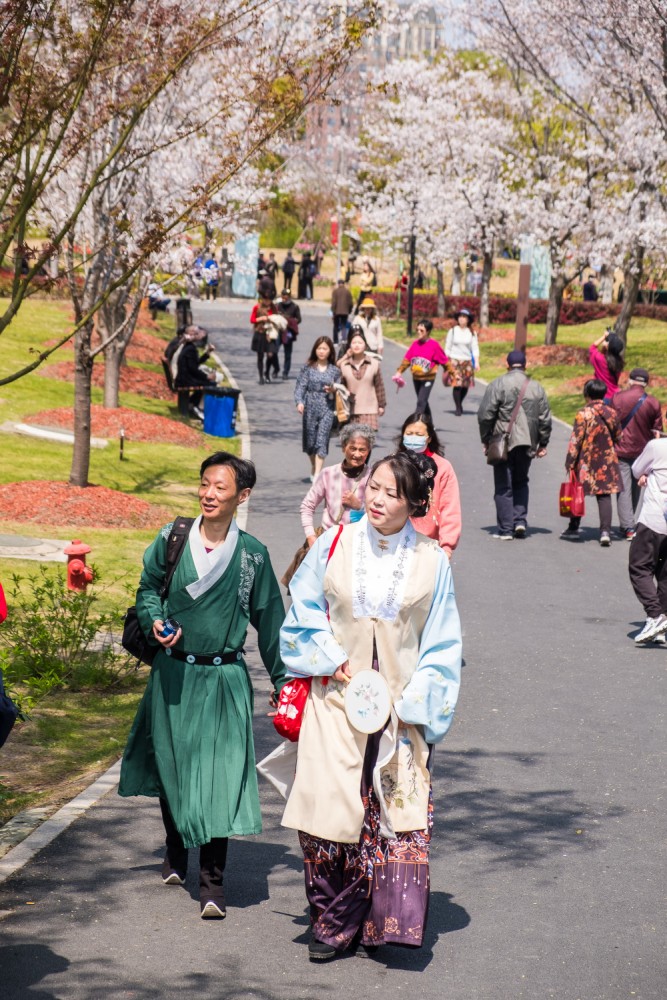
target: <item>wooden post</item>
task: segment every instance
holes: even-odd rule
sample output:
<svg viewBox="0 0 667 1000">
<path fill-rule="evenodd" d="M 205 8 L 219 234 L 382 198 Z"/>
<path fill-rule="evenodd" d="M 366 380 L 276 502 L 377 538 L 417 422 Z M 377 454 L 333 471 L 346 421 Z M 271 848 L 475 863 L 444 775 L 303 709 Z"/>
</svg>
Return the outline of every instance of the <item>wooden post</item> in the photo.
<svg viewBox="0 0 667 1000">
<path fill-rule="evenodd" d="M 527 333 L 531 271 L 531 264 L 520 263 L 518 295 L 517 298 L 517 309 L 515 330 L 514 349 L 524 351 L 527 343 Z"/>
<path fill-rule="evenodd" d="M 409 263 L 409 277 L 407 307 L 407 333 L 409 337 L 412 335 L 414 294 L 415 271 L 416 241 L 416 237 L 413 230 L 410 239 L 409 250 L 410 254 Z"/>
</svg>

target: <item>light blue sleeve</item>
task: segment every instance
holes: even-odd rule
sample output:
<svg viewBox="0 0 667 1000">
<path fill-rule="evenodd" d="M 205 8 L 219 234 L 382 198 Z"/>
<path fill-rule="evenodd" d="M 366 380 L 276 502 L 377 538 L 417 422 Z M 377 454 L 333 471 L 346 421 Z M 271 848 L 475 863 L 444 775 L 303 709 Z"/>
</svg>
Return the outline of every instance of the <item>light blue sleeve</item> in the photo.
<svg viewBox="0 0 667 1000">
<path fill-rule="evenodd" d="M 338 532 L 337 525 L 322 534 L 313 545 L 290 582 L 289 587 L 293 603 L 288 612 L 280 632 L 280 642 L 281 656 L 289 676 L 331 676 L 341 664 L 348 660 L 348 655 L 334 639 L 327 615 L 327 603 L 324 595 L 323 584 L 330 547 Z"/>
<path fill-rule="evenodd" d="M 451 724 L 459 692 L 461 668 L 462 644 L 460 621 L 455 599 L 450 565 L 443 553 L 438 571 L 432 605 L 421 637 L 418 666 L 395 706 L 399 718 L 404 722 L 423 726 L 426 743 L 437 743 L 443 738 Z"/>
</svg>

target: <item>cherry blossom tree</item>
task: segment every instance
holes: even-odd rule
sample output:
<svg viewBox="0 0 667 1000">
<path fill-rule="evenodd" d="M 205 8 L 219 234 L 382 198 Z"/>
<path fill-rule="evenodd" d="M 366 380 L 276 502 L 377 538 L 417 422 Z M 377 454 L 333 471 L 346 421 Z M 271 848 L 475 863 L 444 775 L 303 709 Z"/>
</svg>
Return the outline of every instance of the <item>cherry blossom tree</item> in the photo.
<svg viewBox="0 0 667 1000">
<path fill-rule="evenodd" d="M 90 390 L 93 359 L 92 336 L 95 315 L 114 292 L 127 284 L 173 236 L 204 219 L 212 199 L 256 158 L 262 148 L 325 91 L 377 17 L 380 2 L 306 3 L 277 10 L 266 0 L 217 0 L 205 8 L 154 0 L 99 5 L 85 0 L 55 0 L 32 21 L 39 5 L 8 1 L 13 17 L 7 36 L 11 76 L 4 95 L 10 127 L 0 150 L 0 172 L 4 185 L 4 225 L 0 247 L 3 253 L 16 246 L 12 298 L 0 320 L 0 334 L 32 289 L 43 263 L 62 246 L 67 246 L 67 271 L 75 309 L 75 444 L 70 482 L 87 484 L 90 432 Z M 153 185 L 170 156 L 180 167 L 160 201 L 153 200 L 139 210 L 141 199 L 134 197 L 139 172 L 152 170 Z M 52 215 L 49 247 L 32 257 L 26 241 L 27 225 L 39 215 Z M 186 170 L 196 139 L 206 141 L 219 152 L 214 168 L 194 176 Z M 54 346 L 20 369 L 0 379 L 0 385 L 32 371 L 59 345 Z M 45 101 L 38 67 L 50 67 L 51 101 Z M 119 307 L 113 325 L 119 338 L 125 325 Z M 69 192 L 64 211 L 56 203 L 65 190 Z M 125 302 L 126 322 L 131 323 L 132 305 Z M 82 234 L 83 259 L 74 251 Z"/>
<path fill-rule="evenodd" d="M 605 264 L 624 268 L 625 298 L 614 331 L 625 340 L 637 297 L 647 256 L 660 255 L 666 236 L 664 181 L 667 158 L 667 7 L 659 0 L 597 0 L 582 5 L 569 0 L 545 0 L 538 5 L 526 0 L 481 0 L 479 15 L 467 28 L 485 50 L 493 52 L 526 76 L 582 123 L 589 139 L 605 150 L 608 161 L 607 207 L 601 206 L 598 219 L 600 232 L 595 256 L 602 258 L 599 247 L 606 247 Z M 615 231 L 603 232 L 613 220 Z M 465 14 L 459 6 L 452 16 Z"/>
</svg>

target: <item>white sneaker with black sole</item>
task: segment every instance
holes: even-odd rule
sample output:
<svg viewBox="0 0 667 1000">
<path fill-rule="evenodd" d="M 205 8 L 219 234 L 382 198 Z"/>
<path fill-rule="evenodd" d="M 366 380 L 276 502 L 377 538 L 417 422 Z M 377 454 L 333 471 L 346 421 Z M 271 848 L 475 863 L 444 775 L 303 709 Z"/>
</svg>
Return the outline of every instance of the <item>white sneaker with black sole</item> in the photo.
<svg viewBox="0 0 667 1000">
<path fill-rule="evenodd" d="M 655 641 L 658 636 L 663 636 L 667 629 L 667 615 L 662 614 L 656 618 L 647 618 L 644 626 L 640 632 L 635 636 L 634 641 L 637 644 L 642 644 L 651 641 Z"/>
</svg>

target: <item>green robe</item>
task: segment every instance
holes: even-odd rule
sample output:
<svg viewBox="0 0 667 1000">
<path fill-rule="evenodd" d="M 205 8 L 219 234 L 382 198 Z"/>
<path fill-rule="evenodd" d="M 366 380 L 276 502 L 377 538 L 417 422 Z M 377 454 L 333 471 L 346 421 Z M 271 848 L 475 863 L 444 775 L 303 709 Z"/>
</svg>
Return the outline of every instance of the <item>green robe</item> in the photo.
<svg viewBox="0 0 667 1000">
<path fill-rule="evenodd" d="M 261 821 L 252 730 L 253 690 L 243 657 L 236 662 L 209 666 L 176 661 L 160 648 L 155 658 L 147 686 L 135 718 L 122 763 L 119 794 L 158 796 L 165 798 L 186 848 L 208 843 L 212 838 L 260 833 Z M 249 622 L 257 630 L 260 656 L 277 690 L 285 683 L 285 670 L 279 652 L 279 630 L 284 618 L 284 605 L 266 548 L 252 536 L 240 531 L 235 551 L 223 575 L 210 589 L 194 600 L 184 588 L 199 579 L 188 543 L 182 552 L 165 603 L 159 597 L 165 576 L 169 524 L 147 549 L 136 604 L 139 621 L 146 635 L 152 636 L 152 622 L 172 615 L 182 624 L 183 634 L 176 647 L 187 653 L 215 655 L 243 650 Z"/>
</svg>

